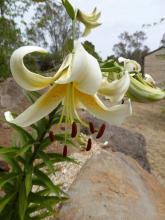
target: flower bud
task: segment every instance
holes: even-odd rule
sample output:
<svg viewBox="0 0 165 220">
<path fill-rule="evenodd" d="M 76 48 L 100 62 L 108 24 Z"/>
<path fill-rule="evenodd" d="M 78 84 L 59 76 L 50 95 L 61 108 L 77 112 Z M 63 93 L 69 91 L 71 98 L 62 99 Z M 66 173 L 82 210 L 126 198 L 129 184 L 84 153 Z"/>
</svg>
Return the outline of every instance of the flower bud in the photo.
<svg viewBox="0 0 165 220">
<path fill-rule="evenodd" d="M 80 10 L 77 11 L 77 20 L 81 22 L 85 25 L 85 30 L 83 34 L 83 36 L 87 36 L 91 31 L 91 29 L 95 28 L 100 25 L 102 24 L 97 22 L 99 21 L 98 20 L 101 14 L 100 11 L 98 14 L 96 11 L 97 9 L 95 8 L 92 13 L 88 14 L 86 14 Z"/>
</svg>

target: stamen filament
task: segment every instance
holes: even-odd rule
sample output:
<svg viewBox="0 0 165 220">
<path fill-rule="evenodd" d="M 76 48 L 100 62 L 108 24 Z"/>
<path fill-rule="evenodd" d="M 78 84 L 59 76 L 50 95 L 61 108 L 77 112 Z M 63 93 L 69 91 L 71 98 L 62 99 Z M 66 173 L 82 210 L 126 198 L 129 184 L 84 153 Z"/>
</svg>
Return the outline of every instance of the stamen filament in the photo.
<svg viewBox="0 0 165 220">
<path fill-rule="evenodd" d="M 76 110 L 75 101 L 74 88 L 73 83 L 72 86 L 72 96 L 71 94 L 72 98 L 72 101 L 73 111 L 77 119 L 80 123 L 81 124 L 86 127 L 89 128 L 89 125 L 80 118 Z"/>
</svg>

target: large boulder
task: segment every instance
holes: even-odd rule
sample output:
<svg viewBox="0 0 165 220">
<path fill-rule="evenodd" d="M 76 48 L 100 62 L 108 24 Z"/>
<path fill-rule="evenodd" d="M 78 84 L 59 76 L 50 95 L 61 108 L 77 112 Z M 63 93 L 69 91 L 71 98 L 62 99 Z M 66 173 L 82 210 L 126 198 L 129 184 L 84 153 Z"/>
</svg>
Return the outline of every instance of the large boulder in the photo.
<svg viewBox="0 0 165 220">
<path fill-rule="evenodd" d="M 21 87 L 13 80 L 15 79 L 9 78 L 8 79 L 0 84 L 0 104 L 1 108 L 11 109 L 12 108 L 16 107 L 20 102 L 23 96 L 23 91 Z"/>
<path fill-rule="evenodd" d="M 150 166 L 147 158 L 146 143 L 145 137 L 141 134 L 137 132 L 131 131 L 125 128 L 120 127 L 116 126 L 110 125 L 106 122 L 106 129 L 103 135 L 100 139 L 97 139 L 98 142 L 102 143 L 106 142 L 106 145 L 101 146 L 108 151 L 111 150 L 121 152 L 133 158 L 145 169 L 150 172 Z M 84 112 L 83 113 L 83 117 L 84 117 L 86 121 L 94 123 L 94 127 L 98 129 L 105 122 L 99 119 L 91 117 L 91 116 Z M 89 129 L 82 127 L 81 130 L 84 134 L 90 135 Z M 95 137 L 94 135 L 93 138 Z"/>
<path fill-rule="evenodd" d="M 103 150 L 101 152 L 92 156 L 82 168 L 73 184 L 72 185 L 69 191 L 70 199 L 62 208 L 57 219 L 60 220 L 131 220 L 165 220 L 165 188 L 159 184 L 155 178 L 139 166 L 135 160 L 120 153 L 114 153 Z"/>
</svg>

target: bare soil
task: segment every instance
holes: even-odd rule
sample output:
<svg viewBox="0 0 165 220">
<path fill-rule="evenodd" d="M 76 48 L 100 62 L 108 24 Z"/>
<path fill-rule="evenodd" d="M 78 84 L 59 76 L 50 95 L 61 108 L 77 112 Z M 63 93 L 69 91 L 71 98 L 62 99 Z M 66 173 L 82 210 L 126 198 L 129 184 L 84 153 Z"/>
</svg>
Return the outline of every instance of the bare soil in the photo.
<svg viewBox="0 0 165 220">
<path fill-rule="evenodd" d="M 129 130 L 137 132 L 143 134 L 146 140 L 147 159 L 148 159 L 150 166 L 151 172 L 165 187 L 165 100 L 162 100 L 162 101 L 154 103 L 149 103 L 145 104 L 141 103 L 132 103 L 133 111 L 133 116 L 127 119 L 123 125 L 122 127 L 129 129 Z"/>
</svg>

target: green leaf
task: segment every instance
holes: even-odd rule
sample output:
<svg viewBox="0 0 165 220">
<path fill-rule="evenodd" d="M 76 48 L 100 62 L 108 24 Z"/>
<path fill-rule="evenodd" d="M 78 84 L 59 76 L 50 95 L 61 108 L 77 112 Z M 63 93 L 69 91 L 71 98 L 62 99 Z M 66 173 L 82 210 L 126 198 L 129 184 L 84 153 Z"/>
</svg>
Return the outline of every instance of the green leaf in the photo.
<svg viewBox="0 0 165 220">
<path fill-rule="evenodd" d="M 11 123 L 9 123 L 11 126 L 12 127 L 18 132 L 26 144 L 27 143 L 33 143 L 34 141 L 33 137 L 24 129 L 23 128 Z"/>
<path fill-rule="evenodd" d="M 52 143 L 52 141 L 48 138 L 50 137 L 46 137 L 42 142 L 40 146 L 40 149 L 44 150 L 42 149 L 44 149 Z"/>
<path fill-rule="evenodd" d="M 19 164 L 17 159 L 13 158 L 12 155 L 3 155 L 2 157 L 4 158 L 6 162 L 8 162 L 11 167 L 12 167 L 12 171 L 14 172 L 21 173 L 22 171 L 22 170 Z"/>
<path fill-rule="evenodd" d="M 103 72 L 117 72 L 117 73 L 121 71 L 121 68 L 116 66 L 112 67 L 101 68 L 102 73 Z"/>
<path fill-rule="evenodd" d="M 47 188 L 36 192 L 35 194 L 41 196 L 47 196 L 51 193 L 49 189 Z"/>
<path fill-rule="evenodd" d="M 15 216 L 13 217 L 17 216 L 15 208 L 13 211 L 13 207 L 11 203 L 9 202 L 4 208 L 2 212 L 0 212 L 0 219 L 4 220 L 8 220 L 19 219 L 19 217 L 13 218 L 12 219 L 13 215 L 12 217 L 13 212 L 15 212 Z"/>
<path fill-rule="evenodd" d="M 35 124 L 36 126 L 37 131 L 38 135 L 39 140 L 40 139 L 47 129 L 49 125 L 49 121 L 45 118 L 44 118 L 40 120 Z"/>
<path fill-rule="evenodd" d="M 73 21 L 75 18 L 75 12 L 72 5 L 71 4 L 68 0 L 62 0 L 62 2 L 68 14 Z"/>
<path fill-rule="evenodd" d="M 8 194 L 11 193 L 9 194 L 13 193 L 13 192 L 16 188 L 17 187 L 15 183 L 13 184 L 12 184 L 8 182 L 9 183 L 6 183 L 3 187 L 4 192 L 7 194 Z"/>
<path fill-rule="evenodd" d="M 24 146 L 20 147 L 16 155 L 17 156 L 23 155 L 25 153 L 33 146 L 30 144 L 25 144 Z"/>
<path fill-rule="evenodd" d="M 65 53 L 71 53 L 73 50 L 74 44 L 73 39 L 68 39 L 64 45 L 63 49 L 65 49 L 63 50 L 67 52 Z"/>
<path fill-rule="evenodd" d="M 105 68 L 114 67 L 115 63 L 114 65 L 115 61 L 112 59 L 109 60 L 105 62 L 100 64 L 101 68 Z"/>
<path fill-rule="evenodd" d="M 0 146 L 0 154 L 7 154 L 16 153 L 17 152 L 19 148 L 15 147 L 4 147 Z"/>
<path fill-rule="evenodd" d="M 33 167 L 32 166 L 28 167 L 28 169 L 26 171 L 25 182 L 26 194 L 27 198 L 32 188 L 32 177 Z"/>
<path fill-rule="evenodd" d="M 24 182 L 23 182 L 20 187 L 19 192 L 19 215 L 21 220 L 24 220 L 25 213 L 27 208 L 27 203 L 28 205 L 27 201 L 26 190 Z"/>
<path fill-rule="evenodd" d="M 5 207 L 14 197 L 16 193 L 15 191 L 14 193 L 5 195 L 3 198 L 0 198 L 0 212 L 2 212 Z"/>
<path fill-rule="evenodd" d="M 51 209 L 51 207 L 54 207 L 54 205 L 60 202 L 65 201 L 69 198 L 68 197 L 64 197 L 63 195 L 63 197 L 53 196 L 41 196 L 31 192 L 29 196 L 29 202 L 37 204 L 39 204 L 43 207 L 49 207 L 50 209 L 48 210 L 52 210 Z"/>
<path fill-rule="evenodd" d="M 40 186 L 45 187 L 46 186 L 44 182 L 37 177 L 36 176 L 32 176 L 32 185 Z"/>
<path fill-rule="evenodd" d="M 53 183 L 47 175 L 43 172 L 36 168 L 34 169 L 34 173 L 40 180 L 42 182 L 46 185 L 44 186 L 47 186 L 51 191 L 52 192 L 59 196 L 62 192 L 63 194 L 63 192 L 60 188 L 59 186 L 53 184 Z"/>
<path fill-rule="evenodd" d="M 9 173 L 2 175 L 0 178 L 0 188 L 8 182 L 9 182 L 18 176 L 18 174 L 16 173 Z"/>
<path fill-rule="evenodd" d="M 30 91 L 32 92 L 26 92 L 25 94 L 28 100 L 33 104 L 41 95 L 41 94 L 35 91 Z"/>
<path fill-rule="evenodd" d="M 62 144 L 64 143 L 70 145 L 76 146 L 75 144 L 70 137 L 70 135 L 67 136 L 69 136 L 65 141 L 65 134 L 56 134 L 52 137 L 54 137 L 54 141 L 58 141 Z M 46 137 L 42 142 L 40 148 L 41 149 L 43 150 L 53 142 L 48 138 L 50 137 Z"/>
<path fill-rule="evenodd" d="M 39 158 L 41 158 L 43 161 L 45 163 L 52 173 L 54 173 L 54 169 L 53 164 L 49 159 L 49 158 L 46 153 L 42 151 L 38 151 L 37 156 L 38 154 Z"/>
<path fill-rule="evenodd" d="M 55 137 L 53 138 L 61 143 L 69 144 L 74 145 L 75 145 L 70 137 L 70 133 L 68 136 L 66 140 L 65 139 L 65 134 L 55 134 L 54 136 Z"/>
<path fill-rule="evenodd" d="M 56 162 L 61 162 L 65 161 L 74 163 L 78 164 L 80 163 L 73 158 L 69 157 L 63 157 L 63 155 L 56 153 L 49 153 L 46 155 L 50 158 L 48 159 L 55 163 Z"/>
<path fill-rule="evenodd" d="M 29 148 L 33 145 L 29 144 L 28 144 L 24 145 L 25 146 L 18 148 L 20 147 L 1 147 L 0 145 L 0 154 L 3 155 L 1 154 L 6 154 L 9 155 L 7 154 L 11 155 L 9 156 L 14 155 L 16 156 L 24 154 L 25 152 L 29 150 Z"/>
<path fill-rule="evenodd" d="M 63 155 L 55 153 L 47 153 L 47 155 L 51 164 L 53 164 L 61 162 L 69 162 L 77 164 L 79 164 L 79 162 L 73 158 L 69 157 L 63 157 Z M 36 165 L 36 169 L 37 167 L 38 169 L 44 167 L 45 163 L 40 163 Z M 56 169 L 55 171 L 57 171 Z"/>
</svg>

